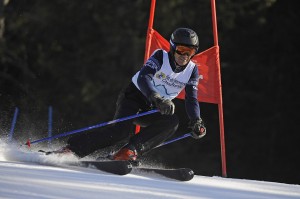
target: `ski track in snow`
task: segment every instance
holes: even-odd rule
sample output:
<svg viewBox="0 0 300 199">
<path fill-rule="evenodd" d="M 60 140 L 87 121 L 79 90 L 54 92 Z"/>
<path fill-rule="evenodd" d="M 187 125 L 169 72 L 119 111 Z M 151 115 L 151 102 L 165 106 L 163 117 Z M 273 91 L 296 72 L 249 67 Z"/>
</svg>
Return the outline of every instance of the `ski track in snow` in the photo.
<svg viewBox="0 0 300 199">
<path fill-rule="evenodd" d="M 94 199 L 103 198 L 107 199 L 114 198 L 130 199 L 163 198 L 182 198 L 186 199 L 190 198 L 207 199 L 251 199 L 300 199 L 300 185 L 293 185 L 281 183 L 216 177 L 209 177 L 196 175 L 191 181 L 183 182 L 172 180 L 156 175 L 138 173 L 134 173 L 124 176 L 120 176 L 107 173 L 90 168 L 81 168 L 77 167 L 63 166 L 63 162 L 76 160 L 76 157 L 60 157 L 56 155 L 47 156 L 34 152 L 29 152 L 28 149 L 6 144 L 0 141 L 0 198 L 10 198 L 51 199 L 62 199 L 66 198 L 79 199 L 83 198 Z M 61 167 L 55 166 L 56 165 L 61 165 Z"/>
</svg>

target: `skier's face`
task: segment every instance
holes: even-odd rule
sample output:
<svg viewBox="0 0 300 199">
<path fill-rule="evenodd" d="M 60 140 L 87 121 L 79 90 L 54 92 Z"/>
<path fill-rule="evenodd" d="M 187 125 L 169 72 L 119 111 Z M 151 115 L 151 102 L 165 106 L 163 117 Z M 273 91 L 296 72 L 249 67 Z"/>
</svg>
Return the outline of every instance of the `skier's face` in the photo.
<svg viewBox="0 0 300 199">
<path fill-rule="evenodd" d="M 181 66 L 183 66 L 187 64 L 190 60 L 193 55 L 195 55 L 196 51 L 194 48 L 192 48 L 184 46 L 177 46 L 175 52 L 174 56 L 175 58 L 176 63 Z"/>
</svg>

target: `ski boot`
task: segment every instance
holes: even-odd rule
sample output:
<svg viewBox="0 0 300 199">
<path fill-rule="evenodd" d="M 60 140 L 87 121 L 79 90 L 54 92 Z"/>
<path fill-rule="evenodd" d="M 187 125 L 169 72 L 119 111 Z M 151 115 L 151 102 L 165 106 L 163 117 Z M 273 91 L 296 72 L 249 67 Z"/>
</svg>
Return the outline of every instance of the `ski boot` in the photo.
<svg viewBox="0 0 300 199">
<path fill-rule="evenodd" d="M 110 156 L 110 159 L 115 160 L 123 160 L 128 161 L 134 166 L 139 166 L 141 165 L 140 161 L 137 160 L 138 155 L 136 149 L 131 145 L 127 145 L 122 148 L 116 153 Z"/>
</svg>

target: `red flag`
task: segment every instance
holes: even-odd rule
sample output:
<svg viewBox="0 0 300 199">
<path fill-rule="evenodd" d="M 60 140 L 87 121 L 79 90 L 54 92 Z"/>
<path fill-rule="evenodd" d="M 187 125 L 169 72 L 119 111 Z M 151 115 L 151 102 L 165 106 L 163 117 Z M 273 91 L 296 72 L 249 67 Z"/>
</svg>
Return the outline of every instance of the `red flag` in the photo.
<svg viewBox="0 0 300 199">
<path fill-rule="evenodd" d="M 200 76 L 198 88 L 199 92 L 198 93 L 198 101 L 202 102 L 213 103 L 217 104 L 220 103 L 220 89 L 221 89 L 219 73 L 219 69 L 217 64 L 218 60 L 219 50 L 217 46 L 213 46 L 207 50 L 195 55 L 192 60 L 194 62 L 198 65 L 199 76 Z M 146 38 L 151 38 L 151 42 L 149 50 L 150 50 L 149 54 L 151 55 L 156 49 L 163 49 L 169 52 L 170 45 L 168 41 L 164 38 L 156 31 L 152 29 L 149 33 L 151 36 Z M 185 94 L 184 90 L 179 94 L 178 98 L 184 99 Z"/>
</svg>

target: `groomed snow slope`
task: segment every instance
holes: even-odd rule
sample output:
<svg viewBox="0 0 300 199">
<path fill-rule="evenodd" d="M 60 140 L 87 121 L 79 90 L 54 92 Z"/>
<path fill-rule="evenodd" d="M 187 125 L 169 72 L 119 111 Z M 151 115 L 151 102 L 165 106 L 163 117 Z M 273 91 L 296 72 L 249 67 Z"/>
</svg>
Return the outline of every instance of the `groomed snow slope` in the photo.
<svg viewBox="0 0 300 199">
<path fill-rule="evenodd" d="M 62 164 L 65 159 L 54 157 L 42 156 L 37 154 L 25 152 L 15 147 L 8 147 L 3 142 L 0 146 L 0 198 L 35 199 L 62 199 L 66 198 L 79 199 L 95 199 L 103 198 L 107 199 L 114 198 L 130 199 L 163 198 L 185 198 L 210 199 L 214 198 L 227 199 L 293 199 L 300 198 L 300 185 L 294 185 L 279 183 L 259 181 L 224 178 L 220 177 L 213 177 L 195 176 L 193 180 L 186 182 L 180 182 L 164 178 L 160 176 L 152 174 L 141 174 L 135 173 L 124 176 L 113 175 L 90 168 L 61 167 L 42 165 L 40 164 Z"/>
</svg>

